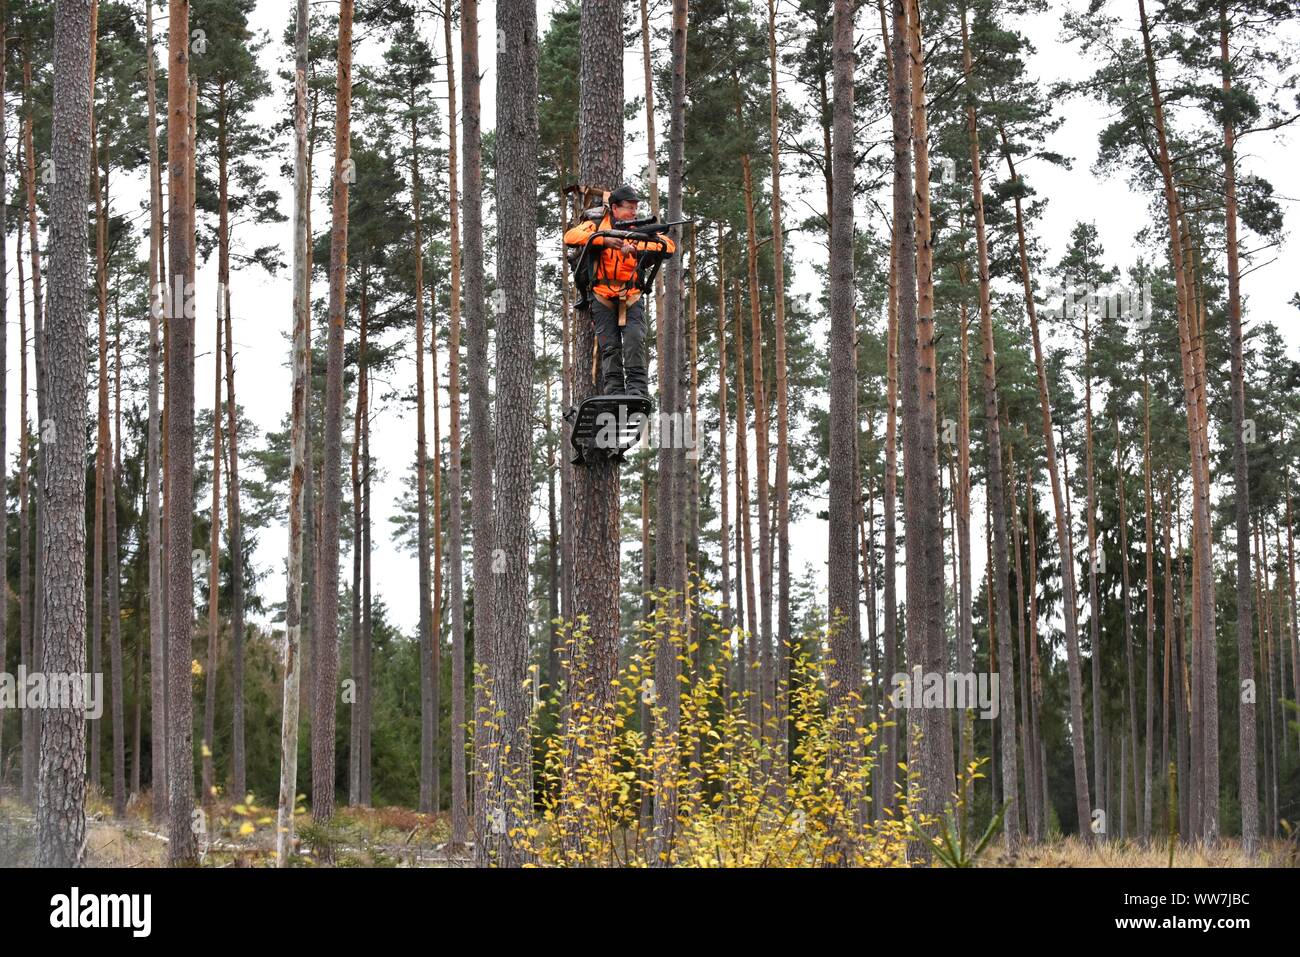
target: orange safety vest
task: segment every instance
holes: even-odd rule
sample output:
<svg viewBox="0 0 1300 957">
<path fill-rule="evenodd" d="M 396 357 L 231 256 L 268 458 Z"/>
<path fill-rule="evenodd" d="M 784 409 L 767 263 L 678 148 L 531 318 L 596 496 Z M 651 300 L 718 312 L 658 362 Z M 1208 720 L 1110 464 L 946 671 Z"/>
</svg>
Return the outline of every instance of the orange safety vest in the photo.
<svg viewBox="0 0 1300 957">
<path fill-rule="evenodd" d="M 592 284 L 593 292 L 598 300 L 613 309 L 616 303 L 625 308 L 640 298 L 641 292 L 635 285 L 637 274 L 637 255 L 622 253 L 622 240 L 602 237 L 594 241 L 602 248 L 596 263 Z M 587 244 L 595 232 L 618 227 L 611 223 L 610 213 L 606 213 L 598 226 L 593 220 L 587 220 L 568 230 L 563 237 L 566 246 L 577 246 Z M 670 237 L 663 235 L 668 256 L 675 252 L 675 245 Z M 634 244 L 638 250 L 657 247 L 637 240 Z"/>
</svg>

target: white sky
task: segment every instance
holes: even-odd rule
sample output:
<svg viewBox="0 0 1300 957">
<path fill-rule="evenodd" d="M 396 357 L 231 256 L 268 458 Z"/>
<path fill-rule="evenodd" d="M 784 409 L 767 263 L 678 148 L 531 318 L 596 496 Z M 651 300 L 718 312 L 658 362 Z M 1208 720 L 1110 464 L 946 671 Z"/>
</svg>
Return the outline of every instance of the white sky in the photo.
<svg viewBox="0 0 1300 957">
<path fill-rule="evenodd" d="M 1059 257 L 1075 221 L 1094 220 L 1110 262 L 1127 267 L 1136 257 L 1135 234 L 1148 224 L 1148 197 L 1133 195 L 1123 180 L 1097 178 L 1091 171 L 1097 152 L 1097 133 L 1108 120 L 1102 105 L 1076 98 L 1062 105 L 1066 121 L 1046 146 L 1075 158 L 1071 171 L 1036 164 L 1025 170 L 1039 195 L 1051 198 L 1036 230 L 1052 261 Z M 289 405 L 290 381 L 286 360 L 291 314 L 290 271 L 271 277 L 251 267 L 234 275 L 232 291 L 238 399 L 262 432 L 278 427 Z M 389 539 L 389 523 L 414 446 L 415 410 L 392 405 L 384 409 L 371 437 L 373 458 L 387 473 L 373 494 L 373 577 L 375 594 L 387 602 L 392 621 L 412 634 L 418 617 L 415 556 L 397 551 Z M 1275 252 L 1277 260 L 1252 272 L 1242 280 L 1249 317 L 1270 319 L 1279 325 L 1294 354 L 1300 345 L 1293 311 L 1286 302 L 1300 286 L 1289 266 L 1297 244 L 1293 238 Z M 1295 197 L 1300 196 L 1300 165 L 1294 162 L 1295 131 L 1272 138 L 1251 137 L 1240 155 L 1241 173 L 1259 172 L 1271 180 L 1285 211 L 1287 227 L 1293 232 L 1298 221 Z M 1085 76 L 1092 66 L 1073 48 L 1058 40 L 1060 13 L 1053 12 L 1030 18 L 1023 27 L 1039 50 L 1028 65 L 1041 82 Z M 196 398 L 199 409 L 211 402 L 216 276 L 215 255 L 198 269 Z M 261 530 L 255 563 L 268 574 L 260 586 L 267 603 L 283 600 L 286 528 Z M 480 2 L 480 60 L 484 70 L 482 96 L 484 131 L 494 127 L 495 2 Z M 253 15 L 253 26 L 272 35 L 263 57 L 270 75 L 293 57 L 280 41 L 289 5 L 262 0 Z M 818 519 L 805 519 L 791 531 L 795 573 L 808 564 L 820 569 L 826 557 L 826 525 Z M 9 463 L 17 437 L 17 277 L 9 267 Z M 809 264 L 818 251 L 793 239 L 791 253 L 796 262 L 791 293 L 804 295 L 816 288 Z M 292 228 L 289 221 L 240 237 L 249 246 L 279 243 L 286 261 L 291 260 Z M 269 173 L 287 220 L 292 217 L 292 183 L 280 177 L 279 163 L 291 159 L 292 142 L 285 138 Z M 645 167 L 644 114 L 629 124 L 625 168 L 632 172 Z M 640 44 L 625 51 L 625 86 L 628 99 L 643 93 Z M 787 173 L 782 192 L 803 191 L 812 208 L 824 206 L 822 183 L 800 183 Z M 133 209 L 146 190 L 143 174 L 133 195 L 120 177 L 115 188 L 117 209 Z M 429 20 L 422 29 L 440 56 L 443 48 L 441 21 Z M 878 18 L 868 5 L 858 23 L 878 45 Z M 409 362 L 393 372 L 392 386 L 404 388 L 414 381 L 414 370 Z M 375 63 L 383 52 L 373 43 L 358 50 L 359 61 Z M 327 220 L 328 208 L 316 197 L 312 223 L 319 230 Z M 972 527 L 983 528 L 983 496 L 977 489 Z M 280 98 L 261 107 L 262 119 L 271 121 L 280 107 Z M 318 185 L 331 159 L 324 150 L 316 156 Z M 982 533 L 975 539 L 977 583 L 983 567 Z M 539 0 L 540 30 L 544 32 L 552 2 Z M 446 361 L 440 356 L 444 420 Z M 324 296 L 325 283 L 317 281 L 313 292 Z M 667 141 L 662 115 L 658 142 Z M 667 5 L 658 3 L 660 23 Z M 637 543 L 625 542 L 625 555 Z M 445 104 L 445 86 L 437 89 Z M 350 561 L 341 566 L 350 575 Z"/>
</svg>

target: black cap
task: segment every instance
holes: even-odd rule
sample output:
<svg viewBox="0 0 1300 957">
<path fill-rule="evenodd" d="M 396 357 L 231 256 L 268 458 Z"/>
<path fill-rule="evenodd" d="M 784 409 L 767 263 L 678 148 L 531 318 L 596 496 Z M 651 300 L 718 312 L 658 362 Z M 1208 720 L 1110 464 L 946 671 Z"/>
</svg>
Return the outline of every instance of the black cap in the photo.
<svg viewBox="0 0 1300 957">
<path fill-rule="evenodd" d="M 631 185 L 625 184 L 620 186 L 611 193 L 609 199 L 611 204 L 631 201 L 640 202 L 641 198 L 636 191 Z"/>
</svg>

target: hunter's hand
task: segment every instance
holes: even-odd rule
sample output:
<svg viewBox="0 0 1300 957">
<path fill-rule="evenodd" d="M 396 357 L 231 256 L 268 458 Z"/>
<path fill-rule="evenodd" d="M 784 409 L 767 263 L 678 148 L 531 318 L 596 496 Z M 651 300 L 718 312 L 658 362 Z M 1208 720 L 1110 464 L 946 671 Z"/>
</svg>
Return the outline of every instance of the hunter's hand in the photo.
<svg viewBox="0 0 1300 957">
<path fill-rule="evenodd" d="M 622 243 L 621 252 L 625 255 L 631 255 L 635 253 L 636 249 L 635 245 L 631 242 L 626 240 Z"/>
</svg>

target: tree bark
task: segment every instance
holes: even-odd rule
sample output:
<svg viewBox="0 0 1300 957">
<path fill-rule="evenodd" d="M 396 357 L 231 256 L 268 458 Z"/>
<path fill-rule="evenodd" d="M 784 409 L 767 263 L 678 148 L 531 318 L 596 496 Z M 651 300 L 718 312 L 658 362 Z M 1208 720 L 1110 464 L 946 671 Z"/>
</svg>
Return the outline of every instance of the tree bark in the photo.
<svg viewBox="0 0 1300 957">
<path fill-rule="evenodd" d="M 471 497 L 473 613 L 475 678 L 475 729 L 477 733 L 485 700 L 477 673 L 481 666 L 486 674 L 492 674 L 492 599 L 494 591 L 493 500 L 494 435 L 489 402 L 488 359 L 488 318 L 485 310 L 482 205 L 482 163 L 480 99 L 481 77 L 478 54 L 478 0 L 461 0 L 461 38 L 463 73 L 461 118 L 464 150 L 463 199 L 464 308 L 467 352 L 470 434 L 473 445 L 471 460 Z M 486 761 L 487 735 L 474 733 L 475 773 L 479 774 Z M 484 838 L 488 823 L 482 801 L 474 801 L 476 842 Z M 476 789 L 482 784 L 476 777 Z"/>
<path fill-rule="evenodd" d="M 1077 605 L 1074 572 L 1073 547 L 1057 456 L 1046 371 L 1030 274 L 1021 197 L 1018 191 L 1015 195 L 1015 205 L 1019 261 L 1027 314 L 1030 320 L 1047 463 L 1052 490 L 1062 579 L 1062 594 L 1070 693 L 1072 750 L 1079 832 L 1081 839 L 1088 843 L 1092 840 L 1091 819 L 1082 705 L 1082 686 L 1077 627 Z M 1014 183 L 1018 180 L 1005 132 L 999 127 L 1010 177 Z"/>
<path fill-rule="evenodd" d="M 160 463 L 161 425 L 159 401 L 161 348 L 160 329 L 166 288 L 162 273 L 162 221 L 161 170 L 158 149 L 156 91 L 153 33 L 153 3 L 145 0 L 146 38 L 147 132 L 150 168 L 149 278 L 151 298 L 149 329 L 148 430 L 145 470 L 147 493 L 150 659 L 150 681 L 151 785 L 154 821 L 162 821 L 167 813 L 167 714 L 166 659 L 167 639 L 163 624 L 162 537 L 160 507 Z"/>
<path fill-rule="evenodd" d="M 310 390 L 309 340 L 310 286 L 308 255 L 308 215 L 310 200 L 307 163 L 306 78 L 308 67 L 308 0 L 297 0 L 295 34 L 294 122 L 295 140 L 294 195 L 292 395 L 290 469 L 289 544 L 286 607 L 286 634 L 282 661 L 283 671 L 282 721 L 280 753 L 280 781 L 277 810 L 276 867 L 287 867 L 293 842 L 294 814 L 297 803 L 297 772 L 303 582 L 303 533 L 308 465 L 306 458 L 306 421 Z"/>
<path fill-rule="evenodd" d="M 856 556 L 855 487 L 855 406 L 853 207 L 854 169 L 853 155 L 854 29 L 851 4 L 846 0 L 835 0 L 833 19 L 833 86 L 832 193 L 830 247 L 838 251 L 830 265 L 830 413 L 828 583 L 828 619 L 830 623 L 830 660 L 826 663 L 827 699 L 838 751 L 831 764 L 842 769 L 833 779 L 833 799 L 839 819 L 838 830 L 857 815 L 860 797 L 847 787 L 846 773 L 860 755 L 856 726 L 860 704 L 861 656 L 857 635 L 852 626 L 859 600 Z M 843 843 L 847 835 L 839 834 L 836 841 Z"/>
<path fill-rule="evenodd" d="M 60 0 L 54 18 L 54 98 L 51 147 L 57 175 L 50 192 L 49 372 L 52 401 L 48 407 L 52 432 L 44 450 L 41 482 L 45 490 L 40 517 L 44 540 L 50 547 L 41 552 L 43 591 L 42 667 L 50 672 L 81 675 L 84 667 L 85 635 L 84 551 L 85 543 L 84 439 L 87 414 L 84 386 L 86 338 L 85 311 L 87 220 L 86 215 L 90 154 L 91 59 L 90 0 Z M 39 795 L 37 805 L 37 864 L 46 867 L 82 866 L 86 848 L 85 800 L 84 703 L 74 695 L 69 708 L 48 708 L 41 713 Z"/>
<path fill-rule="evenodd" d="M 335 740 L 338 664 L 339 534 L 341 490 L 344 334 L 346 299 L 348 200 L 351 175 L 350 134 L 353 0 L 340 0 L 337 54 L 334 166 L 332 190 L 333 212 L 330 252 L 326 392 L 319 575 L 316 583 L 320 630 L 314 634 L 316 681 L 315 717 L 312 723 L 313 819 L 324 823 L 334 814 Z"/>
<path fill-rule="evenodd" d="M 585 618 L 586 634 L 574 649 L 570 672 L 569 702 L 581 701 L 598 716 L 613 708 L 613 687 L 619 639 L 619 487 L 617 462 L 599 461 L 583 465 L 574 471 L 574 552 L 583 557 L 584 569 L 574 582 L 574 612 L 580 624 Z M 578 181 L 586 187 L 611 190 L 623 177 L 623 57 L 621 5 L 617 0 L 581 0 L 581 32 Z M 593 353 L 594 328 L 587 313 L 577 316 L 575 404 L 595 394 L 594 384 L 585 372 L 586 358 Z"/>
<path fill-rule="evenodd" d="M 516 844 L 516 837 L 532 816 L 532 753 L 529 722 L 532 701 L 529 691 L 529 547 L 534 415 L 533 350 L 536 266 L 537 129 L 537 7 L 529 0 L 500 0 L 497 12 L 500 33 L 496 61 L 498 134 L 497 162 L 498 262 L 512 261 L 512 267 L 499 273 L 503 309 L 498 312 L 497 379 L 498 444 L 496 461 L 494 542 L 499 546 L 503 564 L 491 563 L 493 594 L 491 633 L 476 632 L 476 650 L 487 646 L 486 696 L 494 721 L 476 730 L 476 751 L 488 760 L 479 770 L 478 817 L 490 825 L 475 838 L 476 863 L 516 866 L 532 859 L 526 843 Z"/>
<path fill-rule="evenodd" d="M 1232 80 L 1227 1 L 1219 0 L 1220 59 L 1223 97 L 1223 143 L 1228 309 L 1231 344 L 1230 360 L 1231 370 L 1235 527 L 1236 531 L 1236 577 L 1238 676 L 1239 688 L 1254 680 L 1251 646 L 1252 620 L 1249 532 L 1250 526 L 1250 499 L 1248 453 L 1245 440 L 1246 417 L 1243 332 L 1237 226 L 1238 218 L 1235 165 L 1235 125 L 1231 108 Z M 1238 721 L 1239 779 L 1238 797 L 1242 816 L 1242 842 L 1247 853 L 1253 856 L 1258 849 L 1259 835 L 1255 702 L 1239 693 Z"/>
<path fill-rule="evenodd" d="M 982 379 L 986 427 L 988 519 L 992 526 L 993 549 L 989 559 L 992 565 L 999 655 L 1001 666 L 999 680 L 999 720 L 1001 735 L 1001 764 L 1003 795 L 1007 803 L 1003 828 L 1006 851 L 1014 854 L 1020 841 L 1016 743 L 1015 680 L 1011 635 L 1007 527 L 1000 414 L 997 389 L 996 352 L 991 312 L 991 286 L 989 256 L 982 190 L 982 161 L 976 99 L 971 94 L 966 108 L 971 167 L 971 187 L 976 236 L 982 351 Z M 973 72 L 965 11 L 962 7 L 963 71 L 969 85 Z M 1025 670 L 1022 629 L 1021 670 Z M 1031 752 L 1026 749 L 1026 764 L 1032 767 Z"/>
<path fill-rule="evenodd" d="M 1196 652 L 1193 686 L 1200 698 L 1192 705 L 1194 722 L 1192 752 L 1198 766 L 1192 786 L 1194 808 L 1192 834 L 1209 842 L 1217 841 L 1219 827 L 1217 685 L 1217 655 L 1215 647 L 1215 589 L 1212 554 L 1209 476 L 1209 452 L 1205 426 L 1207 419 L 1197 379 L 1198 370 L 1192 333 L 1195 315 L 1189 304 L 1192 293 L 1185 265 L 1178 204 L 1168 145 L 1162 97 L 1158 82 L 1150 30 L 1144 0 L 1137 0 L 1158 146 L 1157 163 L 1162 177 L 1176 287 L 1185 400 L 1187 409 L 1193 492 L 1193 563 L 1195 612 L 1193 646 Z"/>
<path fill-rule="evenodd" d="M 167 435 L 168 621 L 169 842 L 167 855 L 171 866 L 193 866 L 197 861 L 193 815 L 194 801 L 192 694 L 193 581 L 194 573 L 190 550 L 193 523 L 194 415 L 193 215 L 192 210 L 193 182 L 190 176 L 190 157 L 193 149 L 189 73 L 189 0 L 171 0 L 169 25 L 168 126 L 170 276 L 173 284 L 167 297 L 168 365 L 166 380 Z"/>
<path fill-rule="evenodd" d="M 435 804 L 434 785 L 436 711 L 433 706 L 434 694 L 432 618 L 433 612 L 430 602 L 431 575 L 428 513 L 427 450 L 425 415 L 425 347 L 423 249 L 419 139 L 417 116 L 414 109 L 418 91 L 413 84 L 409 94 L 412 200 L 415 308 L 416 410 L 417 429 L 416 452 L 417 540 L 419 629 L 421 689 L 420 787 L 419 810 L 423 813 L 433 813 Z"/>
<path fill-rule="evenodd" d="M 451 736 L 451 845 L 463 847 L 469 839 L 466 767 L 465 649 L 463 578 L 462 461 L 460 363 L 460 249 L 458 175 L 458 139 L 456 122 L 456 75 L 452 42 L 452 1 L 446 0 L 443 12 L 447 52 L 448 112 L 453 121 L 448 124 L 448 185 L 450 236 L 449 403 L 449 516 L 448 567 L 452 638 L 452 700 L 450 720 Z"/>
<path fill-rule="evenodd" d="M 661 362 L 662 411 L 679 426 L 673 442 L 660 452 L 659 526 L 656 559 L 657 587 L 668 590 L 667 603 L 658 622 L 655 654 L 654 801 L 650 865 L 671 865 L 676 834 L 679 782 L 680 660 L 690 640 L 684 626 L 687 615 L 686 549 L 687 435 L 685 376 L 683 296 L 684 272 L 680 253 L 666 262 L 664 329 L 665 350 Z M 669 148 L 669 222 L 681 219 L 684 163 L 687 16 L 689 0 L 674 0 L 672 7 L 672 73 Z M 661 427 L 661 437 L 668 431 Z"/>
</svg>

